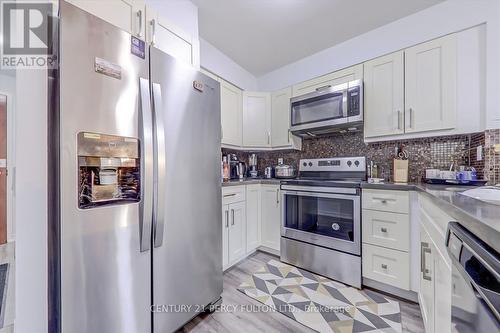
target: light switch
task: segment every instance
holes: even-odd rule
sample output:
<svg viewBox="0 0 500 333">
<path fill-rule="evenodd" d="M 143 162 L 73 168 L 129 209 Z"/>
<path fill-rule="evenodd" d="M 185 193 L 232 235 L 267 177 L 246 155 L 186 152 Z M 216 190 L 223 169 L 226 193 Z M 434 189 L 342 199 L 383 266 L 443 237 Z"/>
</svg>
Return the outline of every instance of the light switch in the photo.
<svg viewBox="0 0 500 333">
<path fill-rule="evenodd" d="M 483 158 L 482 154 L 483 150 L 483 147 L 482 146 L 478 146 L 477 148 L 476 157 L 477 155 L 476 159 L 477 161 L 481 161 Z"/>
</svg>

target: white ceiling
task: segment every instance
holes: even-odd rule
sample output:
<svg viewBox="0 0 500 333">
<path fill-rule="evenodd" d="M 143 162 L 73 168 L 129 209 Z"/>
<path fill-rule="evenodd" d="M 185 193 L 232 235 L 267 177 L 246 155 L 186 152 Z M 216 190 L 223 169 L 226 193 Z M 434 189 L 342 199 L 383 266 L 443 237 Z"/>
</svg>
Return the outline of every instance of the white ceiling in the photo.
<svg viewBox="0 0 500 333">
<path fill-rule="evenodd" d="M 200 36 L 257 77 L 288 64 L 376 28 L 436 4 L 445 0 L 273 0 L 190 0 L 199 7 L 199 28 Z"/>
</svg>

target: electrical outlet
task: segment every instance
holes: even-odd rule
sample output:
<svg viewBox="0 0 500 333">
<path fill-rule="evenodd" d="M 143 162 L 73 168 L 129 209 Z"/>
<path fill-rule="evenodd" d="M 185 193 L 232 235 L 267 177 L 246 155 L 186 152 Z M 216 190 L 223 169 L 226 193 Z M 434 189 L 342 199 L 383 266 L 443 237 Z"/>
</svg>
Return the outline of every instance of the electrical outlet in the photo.
<svg viewBox="0 0 500 333">
<path fill-rule="evenodd" d="M 494 150 L 497 154 L 498 153 L 500 152 L 500 144 L 495 144 L 494 146 Z"/>
<path fill-rule="evenodd" d="M 483 152 L 483 148 L 482 146 L 478 146 L 476 152 L 476 159 L 477 161 L 481 161 L 483 158 L 482 154 Z"/>
</svg>

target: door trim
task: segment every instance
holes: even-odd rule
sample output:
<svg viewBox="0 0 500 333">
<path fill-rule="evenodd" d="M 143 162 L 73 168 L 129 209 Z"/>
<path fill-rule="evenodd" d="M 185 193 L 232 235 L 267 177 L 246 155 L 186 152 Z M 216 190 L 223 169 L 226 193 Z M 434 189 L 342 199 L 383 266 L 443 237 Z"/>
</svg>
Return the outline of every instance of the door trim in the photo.
<svg viewBox="0 0 500 333">
<path fill-rule="evenodd" d="M 7 174 L 8 172 L 6 188 L 7 201 L 6 205 L 7 223 L 7 243 L 15 241 L 15 226 L 14 205 L 14 189 L 15 181 L 14 183 L 15 169 L 15 146 L 13 128 L 15 128 L 15 120 L 12 102 L 14 99 L 12 93 L 0 90 L 0 95 L 6 96 L 7 100 L 7 113 L 6 111 L 7 122 Z"/>
</svg>

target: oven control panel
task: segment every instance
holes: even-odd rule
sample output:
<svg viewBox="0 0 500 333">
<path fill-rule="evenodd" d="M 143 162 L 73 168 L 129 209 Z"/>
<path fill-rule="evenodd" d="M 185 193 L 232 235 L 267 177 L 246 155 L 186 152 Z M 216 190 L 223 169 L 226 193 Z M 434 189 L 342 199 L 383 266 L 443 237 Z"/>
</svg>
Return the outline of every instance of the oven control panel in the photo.
<svg viewBox="0 0 500 333">
<path fill-rule="evenodd" d="M 366 157 L 337 157 L 335 158 L 311 159 L 300 159 L 299 170 L 300 171 L 362 171 L 362 172 L 366 170 Z"/>
</svg>

